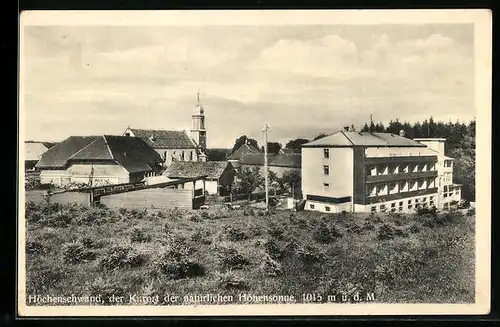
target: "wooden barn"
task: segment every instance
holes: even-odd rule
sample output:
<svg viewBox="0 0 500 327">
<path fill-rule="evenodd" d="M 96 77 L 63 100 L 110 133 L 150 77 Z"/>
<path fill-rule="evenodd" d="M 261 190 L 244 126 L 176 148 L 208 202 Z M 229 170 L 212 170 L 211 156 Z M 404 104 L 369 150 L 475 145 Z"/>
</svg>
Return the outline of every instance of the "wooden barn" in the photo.
<svg viewBox="0 0 500 327">
<path fill-rule="evenodd" d="M 156 151 L 139 138 L 119 136 L 101 135 L 103 136 L 72 136 L 57 144 L 45 152 L 35 167 L 40 170 L 40 180 L 42 184 L 52 184 L 58 186 L 73 184 L 83 184 L 92 186 L 130 183 L 141 181 L 148 176 L 160 175 L 162 159 Z"/>
<path fill-rule="evenodd" d="M 209 161 L 207 162 L 175 162 L 170 165 L 164 173 L 163 175 L 170 179 L 178 179 L 193 178 L 197 176 L 205 176 L 205 190 L 207 194 L 216 195 L 227 195 L 233 183 L 236 174 L 235 170 L 231 164 L 225 161 Z"/>
</svg>

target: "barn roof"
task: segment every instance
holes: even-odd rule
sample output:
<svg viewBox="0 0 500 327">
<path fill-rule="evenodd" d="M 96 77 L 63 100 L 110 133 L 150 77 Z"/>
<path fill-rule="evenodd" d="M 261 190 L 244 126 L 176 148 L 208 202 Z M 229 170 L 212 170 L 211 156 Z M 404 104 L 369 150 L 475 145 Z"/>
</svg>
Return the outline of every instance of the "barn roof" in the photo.
<svg viewBox="0 0 500 327">
<path fill-rule="evenodd" d="M 134 136 L 142 139 L 150 146 L 156 149 L 193 149 L 198 148 L 196 144 L 188 135 L 185 131 L 165 130 L 136 129 L 135 129 L 130 129 L 134 135 Z"/>
<path fill-rule="evenodd" d="M 192 178 L 202 176 L 207 176 L 207 179 L 216 179 L 220 178 L 222 174 L 228 165 L 233 169 L 229 163 L 225 161 L 218 161 L 196 162 L 175 161 L 171 164 L 164 173 L 163 175 L 169 178 Z"/>
<path fill-rule="evenodd" d="M 108 161 L 112 161 L 117 163 L 124 167 L 129 173 L 145 171 L 151 171 L 154 165 L 161 162 L 161 158 L 157 152 L 148 145 L 142 139 L 120 136 L 103 135 L 101 136 L 72 136 L 61 142 L 55 145 L 42 155 L 42 157 L 35 167 L 40 168 L 63 168 L 71 162 Z"/>
<path fill-rule="evenodd" d="M 301 168 L 301 154 L 268 154 L 268 166 L 280 167 L 293 168 Z M 240 161 L 240 164 L 245 165 L 255 165 L 264 166 L 264 154 L 260 153 L 261 154 L 248 154 L 243 156 Z"/>
<path fill-rule="evenodd" d="M 228 158 L 228 160 L 240 160 L 244 155 L 251 154 L 258 154 L 262 152 L 256 147 L 252 145 L 245 143 L 233 152 Z"/>
<path fill-rule="evenodd" d="M 426 147 L 425 145 L 410 139 L 391 133 L 362 132 L 346 131 L 341 131 L 302 145 L 302 147 L 319 147 L 323 146 L 328 147 L 334 147 L 338 146 L 343 147 L 361 146 L 368 147 Z"/>
<path fill-rule="evenodd" d="M 25 142 L 24 147 L 25 156 L 24 159 L 26 161 L 37 161 L 41 159 L 42 154 L 46 152 L 47 151 L 49 147 L 44 144 L 42 143 L 44 142 Z"/>
</svg>

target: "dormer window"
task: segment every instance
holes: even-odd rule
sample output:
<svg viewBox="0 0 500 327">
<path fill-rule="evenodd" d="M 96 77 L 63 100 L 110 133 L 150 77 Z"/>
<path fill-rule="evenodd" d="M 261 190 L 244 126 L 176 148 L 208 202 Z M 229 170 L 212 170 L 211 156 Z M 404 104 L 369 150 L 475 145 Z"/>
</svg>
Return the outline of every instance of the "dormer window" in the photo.
<svg viewBox="0 0 500 327">
<path fill-rule="evenodd" d="M 128 132 L 124 134 L 126 135 L 124 136 L 130 136 L 130 133 Z"/>
</svg>

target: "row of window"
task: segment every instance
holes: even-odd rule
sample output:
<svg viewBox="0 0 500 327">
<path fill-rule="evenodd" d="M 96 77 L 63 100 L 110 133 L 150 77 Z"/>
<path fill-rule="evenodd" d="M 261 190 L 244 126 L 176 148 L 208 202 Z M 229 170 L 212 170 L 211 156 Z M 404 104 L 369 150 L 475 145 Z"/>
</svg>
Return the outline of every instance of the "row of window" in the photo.
<svg viewBox="0 0 500 327">
<path fill-rule="evenodd" d="M 404 211 L 405 207 L 409 210 L 415 210 L 420 204 L 423 208 L 435 206 L 435 200 L 434 196 L 428 196 L 430 197 L 425 197 L 398 201 L 371 206 L 371 212 L 379 212 L 377 211 L 384 212 L 388 211 L 395 212 L 400 212 Z"/>
<path fill-rule="evenodd" d="M 331 211 L 331 207 L 329 206 L 325 206 L 324 209 L 325 207 L 325 211 L 329 212 Z M 309 207 L 310 209 L 314 210 L 316 206 L 315 204 L 310 204 Z"/>
<path fill-rule="evenodd" d="M 418 190 L 426 189 L 435 187 L 435 178 L 429 178 L 427 179 L 419 179 L 404 181 L 397 183 L 396 182 L 379 185 L 367 186 L 367 192 L 368 196 L 377 196 L 390 194 L 394 194 L 413 191 Z"/>
<path fill-rule="evenodd" d="M 391 175 L 396 174 L 400 174 L 404 173 L 405 174 L 413 172 L 416 173 L 416 172 L 435 171 L 436 169 L 435 164 L 419 163 L 421 164 L 386 164 L 372 165 L 368 165 L 366 170 L 367 176 Z"/>
</svg>

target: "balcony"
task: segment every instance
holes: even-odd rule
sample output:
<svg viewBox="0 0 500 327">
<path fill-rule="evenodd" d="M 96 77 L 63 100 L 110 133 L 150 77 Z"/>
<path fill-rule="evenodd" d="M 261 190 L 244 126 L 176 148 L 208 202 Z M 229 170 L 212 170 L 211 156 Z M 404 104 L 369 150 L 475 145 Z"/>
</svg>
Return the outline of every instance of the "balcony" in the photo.
<svg viewBox="0 0 500 327">
<path fill-rule="evenodd" d="M 421 178 L 433 178 L 437 177 L 437 171 L 424 171 L 420 172 L 413 172 L 396 174 L 382 175 L 378 175 L 372 176 L 370 175 L 366 177 L 366 183 L 390 182 L 395 181 L 412 179 Z"/>
<path fill-rule="evenodd" d="M 439 189 L 435 188 L 427 188 L 429 189 L 415 190 L 416 191 L 403 192 L 392 194 L 382 195 L 371 197 L 366 198 L 366 203 L 364 204 L 369 204 L 383 202 L 390 201 L 419 196 L 437 193 Z"/>
<path fill-rule="evenodd" d="M 365 164 L 389 164 L 410 163 L 424 163 L 433 164 L 437 163 L 437 156 L 395 156 L 391 157 L 369 157 L 365 158 Z"/>
</svg>

